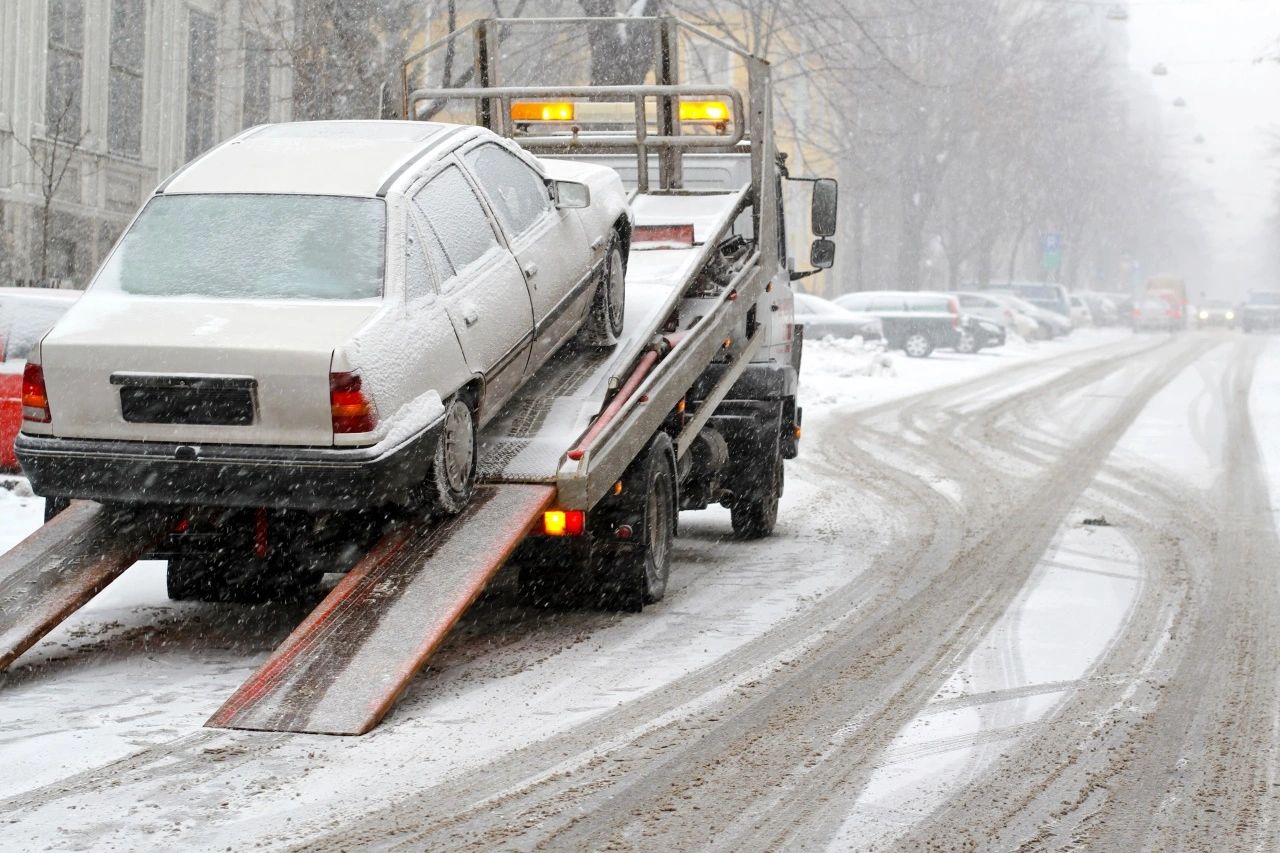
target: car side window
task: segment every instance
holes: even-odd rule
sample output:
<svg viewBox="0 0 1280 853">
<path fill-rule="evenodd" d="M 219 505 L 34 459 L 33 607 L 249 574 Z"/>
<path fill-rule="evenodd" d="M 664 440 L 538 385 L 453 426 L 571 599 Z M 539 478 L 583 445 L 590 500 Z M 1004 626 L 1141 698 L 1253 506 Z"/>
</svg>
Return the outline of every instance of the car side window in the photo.
<svg viewBox="0 0 1280 853">
<path fill-rule="evenodd" d="M 428 227 L 423 238 L 435 238 L 439 240 L 440 253 L 449 266 L 451 273 L 464 270 L 500 244 L 483 208 L 461 171 L 455 166 L 449 166 L 429 181 L 414 197 L 413 201 Z M 426 240 L 427 253 L 430 258 L 432 246 L 431 239 Z M 450 277 L 442 274 L 442 280 Z"/>
<path fill-rule="evenodd" d="M 531 228 L 544 213 L 551 209 L 549 193 L 541 177 L 523 161 L 497 145 L 484 144 L 465 155 L 466 162 L 490 201 L 502 225 L 510 237 L 516 237 Z"/>
<path fill-rule="evenodd" d="M 873 297 L 870 301 L 870 310 L 889 311 L 900 311 L 904 310 L 904 305 L 903 301 L 900 297 L 887 296 Z"/>
<path fill-rule="evenodd" d="M 406 286 L 408 299 L 412 302 L 424 296 L 438 292 L 438 284 L 453 278 L 454 271 L 436 235 L 419 215 L 411 213 L 406 229 Z"/>
</svg>

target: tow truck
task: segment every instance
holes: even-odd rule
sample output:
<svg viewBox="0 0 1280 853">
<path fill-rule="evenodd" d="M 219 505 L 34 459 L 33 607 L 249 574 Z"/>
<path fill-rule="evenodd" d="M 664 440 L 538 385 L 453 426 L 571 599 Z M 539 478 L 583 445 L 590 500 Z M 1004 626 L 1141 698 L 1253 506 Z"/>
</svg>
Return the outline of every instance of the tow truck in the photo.
<svg viewBox="0 0 1280 853">
<path fill-rule="evenodd" d="M 796 401 L 803 337 L 794 322 L 792 282 L 833 263 L 837 186 L 831 179 L 790 178 L 773 136 L 769 63 L 672 16 L 658 18 L 478 19 L 404 59 L 400 118 L 428 118 L 442 104 L 462 104 L 473 121 L 543 157 L 592 159 L 615 167 L 629 186 L 634 219 L 626 277 L 628 315 L 623 339 L 612 349 L 566 349 L 531 379 L 480 436 L 480 487 L 466 510 L 450 518 L 408 515 L 368 539 L 373 543 L 308 616 L 207 722 L 211 727 L 358 736 L 376 726 L 483 588 L 514 555 L 522 592 L 533 602 L 566 598 L 634 612 L 664 596 L 680 512 L 725 504 L 735 533 L 748 540 L 772 534 L 784 483 L 784 462 L 798 453 L 802 412 Z M 0 671 L 137 561 L 158 551 L 186 522 L 181 508 L 122 506 L 75 501 L 0 559 Z M 651 27 L 658 50 L 654 84 L 625 86 L 506 86 L 497 73 L 504 40 L 521 29 L 550 25 Z M 726 51 L 745 69 L 745 93 L 734 87 L 679 83 L 678 46 L 683 38 Z M 785 180 L 805 181 L 811 192 L 811 270 L 796 271 L 787 255 L 782 186 Z M 473 58 L 469 87 L 414 87 L 412 70 L 441 52 L 460 53 L 465 47 Z"/>
</svg>

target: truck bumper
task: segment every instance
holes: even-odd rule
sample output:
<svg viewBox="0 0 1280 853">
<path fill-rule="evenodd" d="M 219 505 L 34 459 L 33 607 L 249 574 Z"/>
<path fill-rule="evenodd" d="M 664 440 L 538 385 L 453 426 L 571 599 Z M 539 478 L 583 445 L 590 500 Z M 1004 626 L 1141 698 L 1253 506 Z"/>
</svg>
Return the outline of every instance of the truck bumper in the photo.
<svg viewBox="0 0 1280 853">
<path fill-rule="evenodd" d="M 427 477 L 443 422 L 443 416 L 416 435 L 392 445 L 386 442 L 363 448 L 263 447 L 240 445 L 199 445 L 60 438 L 19 434 L 14 449 L 36 495 L 113 502 L 236 507 L 263 507 L 319 511 L 358 509 L 411 501 L 413 492 Z"/>
</svg>

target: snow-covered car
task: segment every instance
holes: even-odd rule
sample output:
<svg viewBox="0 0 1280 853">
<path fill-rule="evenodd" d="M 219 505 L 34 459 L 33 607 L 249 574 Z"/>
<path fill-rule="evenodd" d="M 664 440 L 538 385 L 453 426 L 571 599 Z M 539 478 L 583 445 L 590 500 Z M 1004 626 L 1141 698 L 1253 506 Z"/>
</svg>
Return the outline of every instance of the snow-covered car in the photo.
<svg viewBox="0 0 1280 853">
<path fill-rule="evenodd" d="M 1088 303 L 1080 296 L 1076 295 L 1072 295 L 1069 300 L 1071 311 L 1071 319 L 1073 327 L 1078 328 L 1095 325 L 1092 309 Z"/>
<path fill-rule="evenodd" d="M 1073 328 L 1070 319 L 1056 312 L 1045 309 L 1011 293 L 987 292 L 990 296 L 1005 305 L 1033 319 L 1038 325 L 1037 336 L 1046 340 L 1070 334 Z"/>
<path fill-rule="evenodd" d="M 864 291 L 837 297 L 836 304 L 853 312 L 865 314 L 878 318 L 882 324 L 884 339 L 889 349 L 902 349 L 910 358 L 927 358 L 937 348 L 956 348 L 962 344 L 969 319 L 962 316 L 954 295 L 945 294 L 895 291 Z"/>
<path fill-rule="evenodd" d="M 999 294 L 986 294 L 971 292 L 958 292 L 956 297 L 963 312 L 1000 325 L 1006 329 L 1010 329 L 1025 339 L 1033 339 L 1040 334 L 1040 324 L 1034 319 L 1010 304 L 1002 302 Z"/>
<path fill-rule="evenodd" d="M 838 339 L 861 337 L 865 340 L 879 340 L 883 337 L 881 321 L 876 317 L 851 311 L 817 295 L 796 293 L 794 297 L 795 323 L 804 326 L 806 340 L 822 339 L 829 336 Z"/>
<path fill-rule="evenodd" d="M 610 345 L 623 330 L 624 270 L 632 219 L 618 174 L 602 166 L 538 159 L 482 128 L 423 122 L 336 121 L 259 126 L 238 135 L 185 166 L 157 188 L 109 255 L 81 299 L 38 345 L 26 370 L 25 419 L 16 449 L 38 495 L 168 504 L 340 510 L 424 500 L 441 512 L 457 512 L 475 485 L 478 430 L 553 353 L 574 339 L 591 346 Z"/>
<path fill-rule="evenodd" d="M 23 287 L 0 288 L 0 471 L 14 471 L 19 468 L 13 446 L 22 424 L 23 376 L 27 355 L 39 340 L 81 295 L 81 291 Z"/>
<path fill-rule="evenodd" d="M 1280 291 L 1266 290 L 1255 290 L 1250 292 L 1247 299 L 1238 309 L 1236 313 L 1239 319 L 1240 326 L 1246 334 L 1258 330 L 1273 330 L 1280 329 Z"/>
</svg>

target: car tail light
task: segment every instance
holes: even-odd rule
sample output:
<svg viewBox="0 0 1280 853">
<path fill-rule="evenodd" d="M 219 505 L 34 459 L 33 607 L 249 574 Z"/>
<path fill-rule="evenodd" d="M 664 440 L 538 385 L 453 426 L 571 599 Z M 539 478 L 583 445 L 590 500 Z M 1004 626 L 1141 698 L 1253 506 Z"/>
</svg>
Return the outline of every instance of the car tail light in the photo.
<svg viewBox="0 0 1280 853">
<path fill-rule="evenodd" d="M 356 373 L 343 373 L 335 372 L 330 374 L 330 395 L 333 432 L 344 434 L 372 432 L 376 427 L 378 418 L 376 407 L 363 390 L 361 376 Z"/>
<path fill-rule="evenodd" d="M 951 298 L 948 302 L 948 308 L 952 316 L 952 324 L 953 328 L 959 329 L 961 324 L 960 312 L 958 302 Z"/>
<path fill-rule="evenodd" d="M 22 415 L 24 420 L 36 423 L 51 423 L 51 415 L 47 393 L 41 365 L 28 362 L 24 368 L 22 387 Z"/>
<path fill-rule="evenodd" d="M 543 522 L 543 531 L 545 535 L 554 537 L 579 536 L 585 532 L 585 512 L 581 510 L 549 510 L 544 513 Z"/>
</svg>

